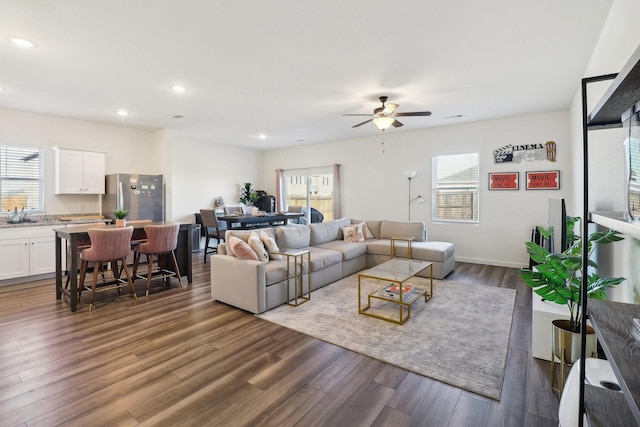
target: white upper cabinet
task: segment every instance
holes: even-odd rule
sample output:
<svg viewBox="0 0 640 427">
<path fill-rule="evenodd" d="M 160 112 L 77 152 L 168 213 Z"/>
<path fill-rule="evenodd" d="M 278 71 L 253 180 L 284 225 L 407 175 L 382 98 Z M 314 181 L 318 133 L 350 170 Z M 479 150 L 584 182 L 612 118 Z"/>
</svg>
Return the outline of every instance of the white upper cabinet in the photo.
<svg viewBox="0 0 640 427">
<path fill-rule="evenodd" d="M 65 149 L 54 147 L 55 161 L 55 183 L 54 190 L 55 194 L 104 194 L 105 190 L 105 153 Z"/>
</svg>

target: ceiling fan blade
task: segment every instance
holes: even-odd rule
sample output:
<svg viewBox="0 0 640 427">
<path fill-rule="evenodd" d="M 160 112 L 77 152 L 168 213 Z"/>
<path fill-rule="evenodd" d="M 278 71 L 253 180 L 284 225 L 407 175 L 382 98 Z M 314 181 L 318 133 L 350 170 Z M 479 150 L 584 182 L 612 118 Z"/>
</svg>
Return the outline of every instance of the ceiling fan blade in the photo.
<svg viewBox="0 0 640 427">
<path fill-rule="evenodd" d="M 360 123 L 353 126 L 351 127 L 354 128 L 355 128 L 370 122 L 374 119 L 370 119 Z"/>
<path fill-rule="evenodd" d="M 397 120 L 393 120 L 395 121 L 391 124 L 395 127 L 399 127 L 403 126 L 403 123 L 402 123 Z"/>
<path fill-rule="evenodd" d="M 370 117 L 373 115 L 369 114 L 342 114 L 342 116 L 366 116 Z"/>
<path fill-rule="evenodd" d="M 388 103 L 390 104 L 386 104 L 383 110 L 383 113 L 388 115 L 393 113 L 399 106 L 398 104 L 392 103 Z"/>
<path fill-rule="evenodd" d="M 409 112 L 401 113 L 397 113 L 394 115 L 398 117 L 405 116 L 430 116 L 432 113 L 429 111 L 426 111 L 422 112 Z"/>
</svg>

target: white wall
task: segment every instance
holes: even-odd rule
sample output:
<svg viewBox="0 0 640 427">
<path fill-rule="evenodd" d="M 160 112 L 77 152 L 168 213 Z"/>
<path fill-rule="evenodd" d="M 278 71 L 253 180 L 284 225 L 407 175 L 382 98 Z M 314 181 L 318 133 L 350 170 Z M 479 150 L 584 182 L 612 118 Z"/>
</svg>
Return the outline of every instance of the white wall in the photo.
<svg viewBox="0 0 640 427">
<path fill-rule="evenodd" d="M 568 112 L 564 111 L 436 128 L 411 132 L 395 133 L 391 130 L 385 136 L 385 153 L 382 152 L 382 133 L 377 138 L 366 138 L 277 150 L 267 151 L 264 156 L 264 180 L 268 192 L 275 194 L 275 169 L 322 166 L 338 163 L 342 165 L 341 174 L 342 214 L 351 218 L 408 220 L 408 180 L 403 173 L 413 169 L 418 173 L 412 181 L 412 196 L 423 195 L 427 203 L 412 205 L 411 219 L 424 221 L 427 225 L 429 240 L 452 241 L 456 246 L 456 260 L 516 267 L 528 266 L 528 258 L 524 244 L 530 237 L 531 228 L 537 225 L 548 225 L 548 197 L 567 197 L 571 192 L 571 162 Z M 480 224 L 431 223 L 431 162 L 433 156 L 465 152 L 480 152 Z M 525 144 L 544 143 L 551 140 L 557 143 L 557 162 L 540 161 L 500 164 L 494 164 L 492 151 L 508 144 Z M 525 190 L 525 171 L 560 169 L 561 190 Z M 520 172 L 521 185 L 519 191 L 488 191 L 488 172 Z"/>
<path fill-rule="evenodd" d="M 216 144 L 169 133 L 167 137 L 169 141 L 166 153 L 168 153 L 168 165 L 167 173 L 168 177 L 167 198 L 172 213 L 171 217 L 174 221 L 187 222 L 192 222 L 194 218 L 193 214 L 203 208 L 213 208 L 214 198 L 222 195 L 226 206 L 239 206 L 240 188 L 245 182 L 252 182 L 255 189 L 263 189 L 263 155 L 261 151 L 222 144 Z"/>
<path fill-rule="evenodd" d="M 589 210 L 622 211 L 626 209 L 624 199 L 624 174 L 623 139 L 622 128 L 607 130 L 594 130 L 589 132 Z M 640 34 L 637 30 L 637 15 L 631 12 L 637 10 L 637 0 L 615 0 L 585 73 L 585 77 L 591 77 L 619 72 L 640 44 Z M 602 275 L 621 276 L 629 280 L 611 292 L 610 299 L 640 303 L 640 275 L 638 271 L 640 264 L 640 244 L 630 238 L 624 241 L 616 243 L 602 251 L 599 261 Z M 582 130 L 581 93 L 578 91 L 571 108 L 571 131 L 574 162 L 576 166 L 574 170 L 575 184 L 573 192 L 576 210 L 573 214 L 581 216 L 583 200 L 582 171 L 582 147 L 583 143 Z M 610 84 L 607 82 L 588 85 L 588 112 L 592 109 Z"/>
<path fill-rule="evenodd" d="M 0 143 L 26 144 L 45 148 L 45 205 L 48 214 L 101 213 L 100 195 L 54 195 L 54 167 L 52 146 L 106 152 L 106 173 L 133 172 L 155 174 L 163 172 L 155 166 L 150 132 L 145 131 L 47 115 L 0 108 Z"/>
</svg>

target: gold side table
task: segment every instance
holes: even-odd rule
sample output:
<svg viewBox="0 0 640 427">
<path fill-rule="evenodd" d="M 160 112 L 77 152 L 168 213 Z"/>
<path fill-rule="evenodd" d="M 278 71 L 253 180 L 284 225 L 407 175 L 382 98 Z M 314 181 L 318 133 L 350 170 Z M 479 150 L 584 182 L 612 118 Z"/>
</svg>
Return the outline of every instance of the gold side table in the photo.
<svg viewBox="0 0 640 427">
<path fill-rule="evenodd" d="M 310 252 L 307 250 L 286 249 L 271 253 L 281 255 L 286 257 L 287 275 L 287 304 L 296 307 L 310 300 L 311 296 L 310 256 Z M 304 291 L 304 258 L 306 254 L 307 261 L 307 281 L 306 294 Z M 291 296 L 291 278 L 294 282 L 293 285 L 293 299 Z"/>
<path fill-rule="evenodd" d="M 396 258 L 395 253 L 395 242 L 398 241 L 406 241 L 408 245 L 407 249 L 408 251 L 407 257 L 410 261 L 412 258 L 412 242 L 414 239 L 414 237 L 391 237 L 391 255 L 390 253 L 391 259 Z"/>
</svg>

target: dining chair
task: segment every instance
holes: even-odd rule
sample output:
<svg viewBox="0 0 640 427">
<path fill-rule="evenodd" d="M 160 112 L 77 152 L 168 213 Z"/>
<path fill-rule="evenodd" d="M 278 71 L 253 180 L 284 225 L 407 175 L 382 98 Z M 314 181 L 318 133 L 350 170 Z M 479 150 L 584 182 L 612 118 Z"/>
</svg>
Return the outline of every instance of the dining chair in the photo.
<svg viewBox="0 0 640 427">
<path fill-rule="evenodd" d="M 128 284 L 133 298 L 137 299 L 131 275 L 126 264 L 126 258 L 130 250 L 130 242 L 133 231 L 133 226 L 109 228 L 100 227 L 88 229 L 91 246 L 83 249 L 80 255 L 82 261 L 80 275 L 80 280 L 78 288 L 80 301 L 82 290 L 85 289 L 85 279 L 89 263 L 94 263 L 91 287 L 86 288 L 91 291 L 89 311 L 92 311 L 96 292 L 120 288 Z M 106 281 L 104 277 L 104 267 L 105 263 L 110 263 L 113 276 L 113 281 Z M 98 273 L 103 273 L 102 283 L 98 287 Z M 127 280 L 125 281 L 120 278 L 120 270 L 125 272 Z M 117 264 L 122 261 L 121 270 Z"/>
<path fill-rule="evenodd" d="M 287 212 L 290 213 L 302 213 L 303 206 L 291 205 L 290 204 L 287 208 Z M 297 219 L 292 219 L 288 221 L 292 223 L 299 223 L 299 220 Z"/>
<path fill-rule="evenodd" d="M 144 228 L 148 240 L 138 245 L 134 261 L 134 277 L 146 280 L 146 291 L 145 296 L 148 297 L 150 289 L 151 280 L 154 278 L 161 278 L 167 280 L 173 276 L 177 277 L 181 289 L 182 285 L 181 277 L 175 254 L 175 250 L 177 246 L 180 223 L 175 224 L 147 225 Z M 160 260 L 160 255 L 170 255 L 171 260 L 174 270 L 168 270 L 162 267 Z M 138 270 L 141 254 L 146 255 L 147 269 L 147 274 L 138 274 Z M 155 262 L 157 265 L 155 271 L 152 267 Z"/>
<path fill-rule="evenodd" d="M 202 224 L 206 231 L 205 238 L 206 236 L 204 252 L 204 263 L 207 263 L 207 254 L 213 253 L 217 253 L 217 247 L 224 238 L 224 234 L 227 228 L 221 226 L 216 216 L 215 210 L 207 209 L 200 209 Z M 209 243 L 212 238 L 215 238 L 217 242 L 215 247 L 209 247 Z"/>
</svg>

